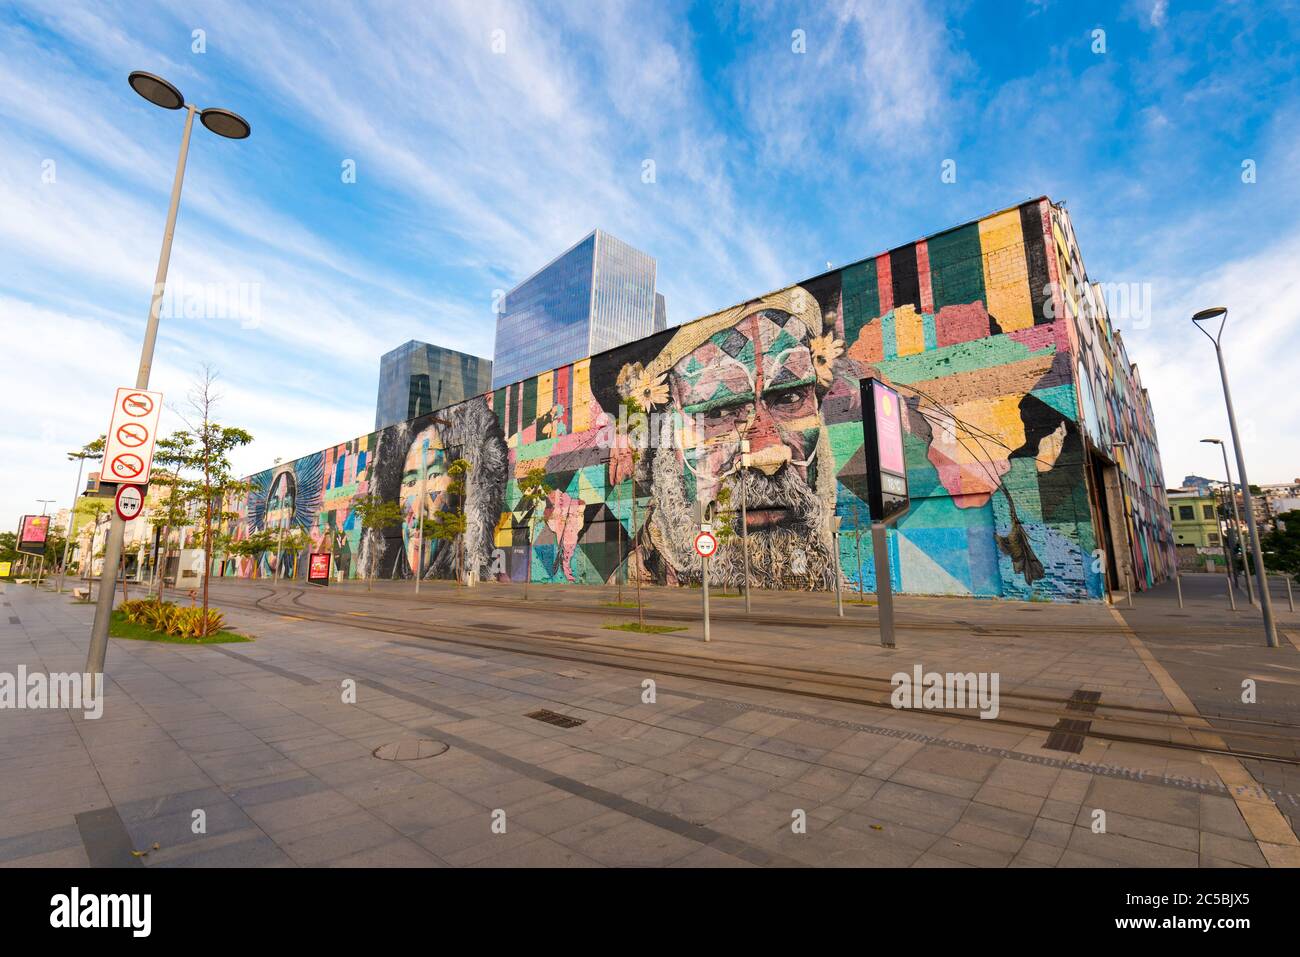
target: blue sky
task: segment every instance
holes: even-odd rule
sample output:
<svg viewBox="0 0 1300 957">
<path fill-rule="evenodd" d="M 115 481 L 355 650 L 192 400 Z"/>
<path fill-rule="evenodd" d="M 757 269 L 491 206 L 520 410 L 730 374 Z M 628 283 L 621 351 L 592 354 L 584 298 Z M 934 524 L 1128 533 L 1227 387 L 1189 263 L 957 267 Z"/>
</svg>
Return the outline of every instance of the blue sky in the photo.
<svg viewBox="0 0 1300 957">
<path fill-rule="evenodd" d="M 114 386 L 133 383 L 183 118 L 141 101 L 125 83 L 133 68 L 165 75 L 199 106 L 228 106 L 252 122 L 252 138 L 231 143 L 196 126 L 171 265 L 173 289 L 257 292 L 255 317 L 167 316 L 158 344 L 153 385 L 179 406 L 201 361 L 221 372 L 224 420 L 247 427 L 258 439 L 236 462 L 246 472 L 369 431 L 381 353 L 412 337 L 490 356 L 493 290 L 508 288 L 598 225 L 654 255 L 673 324 L 1043 193 L 1067 202 L 1092 279 L 1150 287 L 1150 310 L 1118 322 L 1156 408 L 1167 481 L 1222 471 L 1216 451 L 1196 439 L 1227 433 L 1212 350 L 1186 318 L 1202 305 L 1229 304 L 1228 361 L 1253 482 L 1285 481 L 1299 475 L 1296 334 L 1300 321 L 1300 11 L 1295 3 L 899 2 L 451 2 L 413 4 L 0 3 L 0 347 L 8 411 L 0 423 L 0 453 L 10 468 L 0 491 L 0 527 L 11 527 L 42 498 L 70 499 L 75 471 L 61 454 L 105 430 Z M 941 181 L 944 160 L 956 162 L 956 182 Z M 1242 182 L 1243 161 L 1253 160 L 1256 182 Z M 356 182 L 343 183 L 344 161 L 355 161 Z M 643 183 L 644 160 L 655 161 L 655 182 Z"/>
</svg>

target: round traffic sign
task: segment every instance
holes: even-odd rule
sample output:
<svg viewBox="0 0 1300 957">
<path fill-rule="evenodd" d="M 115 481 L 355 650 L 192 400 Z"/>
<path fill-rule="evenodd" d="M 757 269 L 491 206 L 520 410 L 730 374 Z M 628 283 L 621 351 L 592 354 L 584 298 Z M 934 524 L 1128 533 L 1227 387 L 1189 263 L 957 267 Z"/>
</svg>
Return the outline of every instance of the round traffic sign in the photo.
<svg viewBox="0 0 1300 957">
<path fill-rule="evenodd" d="M 115 479 L 128 481 L 137 477 L 143 473 L 145 463 L 141 457 L 133 453 L 122 453 L 115 457 L 109 465 L 109 470 Z"/>
<path fill-rule="evenodd" d="M 139 392 L 133 392 L 124 397 L 122 401 L 122 410 L 130 416 L 140 417 L 148 415 L 154 408 L 153 400 L 149 395 Z"/>
<path fill-rule="evenodd" d="M 701 531 L 696 537 L 694 541 L 694 546 L 698 554 L 706 558 L 711 556 L 716 552 L 718 543 L 716 538 L 711 532 L 705 531 Z"/>
<path fill-rule="evenodd" d="M 129 521 L 139 515 L 143 506 L 143 495 L 139 486 L 133 485 L 122 485 L 118 490 L 115 496 L 115 507 L 119 516 L 125 521 Z"/>
<path fill-rule="evenodd" d="M 140 447 L 147 442 L 149 435 L 147 428 L 142 424 L 134 422 L 129 422 L 119 427 L 116 434 L 119 442 L 129 448 Z"/>
</svg>

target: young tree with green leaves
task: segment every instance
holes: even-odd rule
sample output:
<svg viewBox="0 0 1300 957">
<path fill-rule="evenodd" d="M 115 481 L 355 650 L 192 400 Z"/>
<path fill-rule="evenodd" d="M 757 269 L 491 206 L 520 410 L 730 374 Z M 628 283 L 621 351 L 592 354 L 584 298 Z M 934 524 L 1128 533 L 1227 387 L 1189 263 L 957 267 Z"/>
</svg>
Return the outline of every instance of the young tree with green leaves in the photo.
<svg viewBox="0 0 1300 957">
<path fill-rule="evenodd" d="M 302 528 L 294 528 L 285 532 L 279 546 L 281 555 L 287 553 L 293 555 L 291 571 L 287 577 L 292 580 L 297 579 L 297 569 L 300 557 L 303 552 L 309 550 L 311 546 L 311 539 L 308 533 Z M 281 573 L 280 578 L 285 578 L 286 576 Z M 283 562 L 282 557 L 276 560 Z"/>
<path fill-rule="evenodd" d="M 545 470 L 539 466 L 529 470 L 523 478 L 518 481 L 520 507 L 526 512 L 527 532 L 527 551 L 524 587 L 524 599 L 527 600 L 529 583 L 531 576 L 531 566 L 535 527 L 538 507 L 545 503 L 549 495 L 555 489 L 547 482 Z"/>
<path fill-rule="evenodd" d="M 398 525 L 403 521 L 403 515 L 399 503 L 395 501 L 384 501 L 374 492 L 354 502 L 352 510 L 361 521 L 363 529 L 373 534 Z M 372 554 L 367 582 L 367 591 L 372 590 L 377 562 Z"/>
<path fill-rule="evenodd" d="M 215 523 L 237 520 L 237 514 L 222 511 L 227 497 L 247 490 L 247 485 L 234 477 L 229 453 L 252 442 L 253 436 L 243 429 L 224 426 L 215 420 L 216 408 L 221 398 L 215 387 L 218 376 L 211 366 L 204 365 L 189 394 L 189 417 L 182 416 L 190 435 L 192 454 L 186 465 L 195 470 L 195 491 L 202 509 L 204 566 L 202 584 L 203 623 L 209 622 L 209 585 Z"/>
<path fill-rule="evenodd" d="M 464 573 L 464 537 L 467 527 L 465 511 L 465 500 L 466 478 L 473 465 L 463 458 L 457 458 L 449 465 L 446 473 L 450 481 L 444 490 L 452 504 L 452 509 L 439 511 L 432 515 L 426 523 L 429 535 L 438 540 L 448 542 L 448 548 L 458 544 L 455 577 L 458 588 Z"/>
<path fill-rule="evenodd" d="M 730 488 L 720 487 L 717 492 L 715 499 L 717 508 L 714 520 L 714 534 L 720 547 L 739 541 L 739 514 L 732 504 L 732 493 Z M 725 588 L 719 594 L 726 595 Z"/>
<path fill-rule="evenodd" d="M 1275 529 L 1261 536 L 1261 546 L 1266 567 L 1295 577 L 1300 576 L 1300 511 L 1288 511 L 1277 516 Z"/>
</svg>

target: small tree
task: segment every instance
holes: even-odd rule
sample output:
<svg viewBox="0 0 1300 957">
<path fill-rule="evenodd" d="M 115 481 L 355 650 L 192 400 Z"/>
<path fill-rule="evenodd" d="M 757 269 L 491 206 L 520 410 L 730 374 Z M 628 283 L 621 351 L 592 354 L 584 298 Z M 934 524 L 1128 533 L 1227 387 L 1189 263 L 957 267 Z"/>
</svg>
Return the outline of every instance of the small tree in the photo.
<svg viewBox="0 0 1300 957">
<path fill-rule="evenodd" d="M 301 553 L 311 547 L 311 540 L 306 531 L 300 528 L 295 528 L 285 532 L 279 547 L 281 554 L 286 552 L 293 555 L 292 572 L 289 578 L 296 579 L 297 575 L 297 565 Z M 283 561 L 281 556 L 276 561 Z"/>
<path fill-rule="evenodd" d="M 545 502 L 553 487 L 547 482 L 545 470 L 540 467 L 534 467 L 518 483 L 520 493 L 519 504 L 526 511 L 527 535 L 527 553 L 525 566 L 524 599 L 528 599 L 528 588 L 531 575 L 531 564 L 536 514 L 537 507 Z"/>
<path fill-rule="evenodd" d="M 714 521 L 714 533 L 720 547 L 739 541 L 739 517 L 735 509 L 732 505 L 732 493 L 730 488 L 720 487 L 715 498 L 717 509 Z"/>
<path fill-rule="evenodd" d="M 353 511 L 361 521 L 364 530 L 375 532 L 401 524 L 403 517 L 401 507 L 397 501 L 384 501 L 374 492 L 353 503 Z M 372 590 L 376 561 L 372 559 L 367 580 L 367 591 Z"/>
<path fill-rule="evenodd" d="M 228 496 L 247 490 L 247 486 L 236 479 L 228 455 L 235 449 L 251 443 L 253 436 L 243 429 L 223 426 L 214 420 L 215 410 L 221 397 L 215 388 L 217 374 L 211 366 L 204 365 L 189 394 L 190 419 L 182 417 L 189 429 L 192 453 L 185 464 L 195 469 L 201 476 L 194 479 L 195 494 L 202 507 L 204 566 L 202 584 L 203 629 L 205 636 L 208 627 L 209 587 L 214 529 L 216 522 L 235 520 L 238 516 L 222 510 Z"/>
<path fill-rule="evenodd" d="M 461 578 L 464 573 L 464 537 L 468 526 L 465 513 L 466 477 L 472 467 L 471 463 L 462 458 L 457 458 L 448 466 L 447 473 L 449 481 L 445 491 L 452 504 L 451 510 L 438 511 L 426 521 L 425 527 L 431 537 L 448 543 L 449 547 L 458 543 L 455 577 L 458 588 L 461 584 Z"/>
</svg>

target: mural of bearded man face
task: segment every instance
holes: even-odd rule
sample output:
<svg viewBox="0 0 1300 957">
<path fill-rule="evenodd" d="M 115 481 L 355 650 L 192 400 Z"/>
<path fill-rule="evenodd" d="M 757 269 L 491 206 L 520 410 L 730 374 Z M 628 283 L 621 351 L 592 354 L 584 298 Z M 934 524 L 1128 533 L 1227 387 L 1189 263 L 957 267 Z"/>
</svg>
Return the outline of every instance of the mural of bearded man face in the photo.
<svg viewBox="0 0 1300 957">
<path fill-rule="evenodd" d="M 752 579 L 769 587 L 818 588 L 833 585 L 833 561 L 828 519 L 834 507 L 832 463 L 821 416 L 818 390 L 829 378 L 829 364 L 820 361 L 828 343 L 799 316 L 775 307 L 750 312 L 729 328 L 718 332 L 676 363 L 667 376 L 671 405 L 691 426 L 674 440 L 668 433 L 677 425 L 665 416 L 652 468 L 656 544 L 662 546 L 680 577 L 696 577 L 700 564 L 692 545 L 696 531 L 690 519 L 693 499 L 716 499 L 722 489 L 729 489 L 732 508 L 739 508 L 742 486 L 747 507 L 746 529 Z M 739 514 L 735 515 L 736 538 L 722 543 L 710 566 L 710 577 L 734 586 L 744 581 Z M 747 465 L 742 461 L 741 442 L 749 442 Z"/>
</svg>

